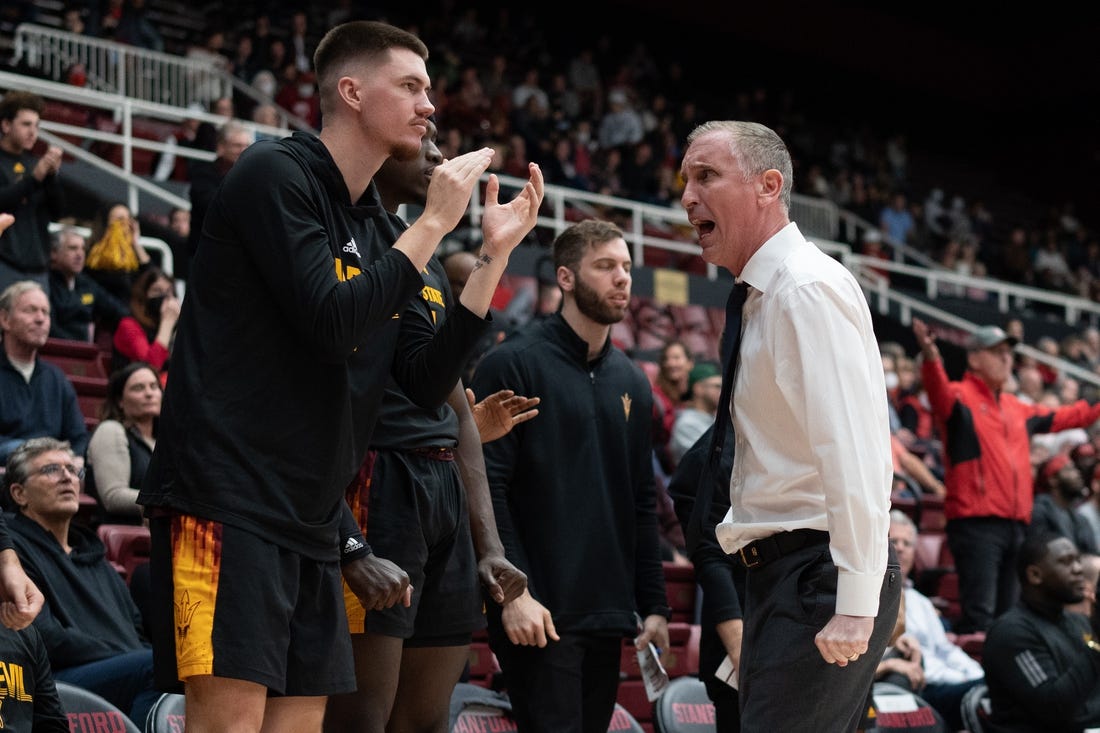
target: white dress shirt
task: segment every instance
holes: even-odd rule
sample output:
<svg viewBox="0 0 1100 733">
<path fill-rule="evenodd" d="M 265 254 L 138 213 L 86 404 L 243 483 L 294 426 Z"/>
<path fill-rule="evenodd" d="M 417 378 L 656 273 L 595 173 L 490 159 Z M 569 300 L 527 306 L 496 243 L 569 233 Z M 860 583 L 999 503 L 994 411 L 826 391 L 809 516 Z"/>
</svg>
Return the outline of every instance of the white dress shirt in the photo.
<svg viewBox="0 0 1100 733">
<path fill-rule="evenodd" d="M 829 531 L 831 556 L 839 571 L 836 614 L 875 617 L 886 566 L 892 467 L 885 382 L 879 349 L 866 299 L 858 283 L 843 265 L 805 240 L 793 222 L 759 247 L 740 275 L 752 287 L 744 309 L 740 357 L 730 409 L 736 432 L 735 458 L 731 479 L 731 508 L 715 533 L 728 554 L 754 540 L 780 532 L 806 528 Z"/>
</svg>

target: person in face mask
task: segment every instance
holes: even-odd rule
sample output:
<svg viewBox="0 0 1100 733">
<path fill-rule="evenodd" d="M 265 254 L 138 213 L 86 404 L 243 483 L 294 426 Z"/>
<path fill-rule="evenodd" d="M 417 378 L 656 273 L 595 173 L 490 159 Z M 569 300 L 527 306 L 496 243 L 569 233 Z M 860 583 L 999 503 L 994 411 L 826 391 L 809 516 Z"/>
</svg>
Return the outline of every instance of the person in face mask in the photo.
<svg viewBox="0 0 1100 733">
<path fill-rule="evenodd" d="M 1036 496 L 1028 532 L 1034 534 L 1049 530 L 1070 538 L 1082 553 L 1097 554 L 1099 549 L 1096 537 L 1086 519 L 1075 511 L 1076 506 L 1086 499 L 1091 492 L 1076 465 L 1068 453 L 1062 451 L 1044 462 L 1039 469 L 1038 488 L 1047 492 Z"/>
<path fill-rule="evenodd" d="M 113 370 L 117 370 L 132 361 L 144 361 L 157 368 L 162 387 L 166 380 L 169 357 L 182 302 L 176 297 L 174 280 L 158 268 L 149 266 L 134 282 L 130 302 L 132 315 L 122 318 L 114 334 L 113 345 L 114 349 Z"/>
</svg>

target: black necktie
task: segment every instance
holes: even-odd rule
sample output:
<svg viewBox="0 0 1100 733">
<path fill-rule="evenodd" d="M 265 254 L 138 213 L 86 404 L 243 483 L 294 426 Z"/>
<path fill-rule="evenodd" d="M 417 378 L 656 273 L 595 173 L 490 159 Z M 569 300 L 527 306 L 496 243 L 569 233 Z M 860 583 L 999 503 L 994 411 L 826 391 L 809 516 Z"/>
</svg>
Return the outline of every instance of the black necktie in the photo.
<svg viewBox="0 0 1100 733">
<path fill-rule="evenodd" d="M 720 350 L 724 367 L 723 380 L 714 429 L 712 433 L 708 459 L 702 473 L 689 525 L 685 530 L 686 547 L 689 553 L 693 551 L 698 542 L 713 501 L 715 483 L 721 481 L 722 477 L 717 475 L 726 432 L 733 430 L 730 411 L 730 404 L 738 360 L 743 308 L 749 292 L 749 285 L 745 282 L 736 282 L 731 291 L 726 306 L 726 322 Z"/>
</svg>

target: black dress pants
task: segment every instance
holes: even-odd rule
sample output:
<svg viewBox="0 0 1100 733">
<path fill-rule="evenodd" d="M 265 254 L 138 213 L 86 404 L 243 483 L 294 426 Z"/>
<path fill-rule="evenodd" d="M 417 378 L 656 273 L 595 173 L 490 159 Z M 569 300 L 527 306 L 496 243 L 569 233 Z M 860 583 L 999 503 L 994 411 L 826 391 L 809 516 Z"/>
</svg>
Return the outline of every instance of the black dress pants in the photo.
<svg viewBox="0 0 1100 733">
<path fill-rule="evenodd" d="M 867 651 L 844 668 L 825 662 L 815 644 L 815 636 L 835 614 L 838 570 L 832 561 L 827 542 L 818 542 L 794 551 L 768 563 L 748 570 L 740 680 L 741 731 L 747 733 L 789 731 L 793 733 L 851 733 L 864 721 L 875 671 L 897 621 L 903 579 L 893 548 L 889 546 L 889 558 L 880 593 L 879 609 Z"/>
<path fill-rule="evenodd" d="M 560 633 L 560 641 L 549 641 L 544 648 L 513 645 L 502 631 L 490 624 L 490 642 L 504 673 L 505 685 L 519 733 L 606 733 L 614 711 L 618 689 L 623 637 L 567 633 Z"/>
</svg>

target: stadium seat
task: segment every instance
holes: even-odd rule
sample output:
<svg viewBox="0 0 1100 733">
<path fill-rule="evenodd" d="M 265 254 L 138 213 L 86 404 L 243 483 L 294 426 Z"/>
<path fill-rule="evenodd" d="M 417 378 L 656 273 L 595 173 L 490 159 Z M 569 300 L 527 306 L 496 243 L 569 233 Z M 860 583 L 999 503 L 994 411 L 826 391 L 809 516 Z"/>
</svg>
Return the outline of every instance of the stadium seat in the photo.
<svg viewBox="0 0 1100 733">
<path fill-rule="evenodd" d="M 105 378 L 109 375 L 103 368 L 100 358 L 101 349 L 94 343 L 73 340 L 50 338 L 38 351 L 39 356 L 62 369 L 67 375 L 84 377 Z"/>
<path fill-rule="evenodd" d="M 695 676 L 683 676 L 672 680 L 655 704 L 655 732 L 660 733 L 712 733 L 716 730 L 715 723 L 714 706 L 707 694 L 704 683 Z"/>
<path fill-rule="evenodd" d="M 663 568 L 668 604 L 672 611 L 672 622 L 696 623 L 696 603 L 698 590 L 694 575 L 694 568 L 690 565 L 680 565 L 670 562 L 663 562 Z"/>
<path fill-rule="evenodd" d="M 82 491 L 79 498 L 79 508 L 74 520 L 83 526 L 95 529 L 98 525 L 100 517 L 102 513 L 100 505 L 96 498 L 87 494 Z"/>
<path fill-rule="evenodd" d="M 107 397 L 107 378 L 95 376 L 82 376 L 70 374 L 68 378 L 76 393 L 81 413 L 85 418 L 98 419 L 101 408 Z"/>
<path fill-rule="evenodd" d="M 145 724 L 145 733 L 183 733 L 185 725 L 185 698 L 183 694 L 165 693 L 152 706 Z"/>
<path fill-rule="evenodd" d="M 987 686 L 983 683 L 976 685 L 966 692 L 962 700 L 961 705 L 962 720 L 968 733 L 983 733 L 986 729 L 985 723 L 989 720 L 991 712 L 990 700 Z"/>
<path fill-rule="evenodd" d="M 684 305 L 670 305 L 669 309 L 676 327 L 680 332 L 689 331 L 696 331 L 708 333 L 712 333 L 713 329 L 708 312 L 705 306 L 696 304 L 686 304 Z"/>
<path fill-rule="evenodd" d="M 653 704 L 648 699 L 644 682 L 639 678 L 634 679 L 625 679 L 620 681 L 617 697 L 617 704 L 632 716 L 642 727 L 653 726 Z"/>
<path fill-rule="evenodd" d="M 656 362 L 640 359 L 635 360 L 645 373 L 650 383 L 651 387 L 655 384 L 660 368 Z"/>
<path fill-rule="evenodd" d="M 500 674 L 501 669 L 497 659 L 486 641 L 473 641 L 470 646 L 468 663 L 469 669 L 469 683 L 485 688 L 491 687 L 494 675 Z"/>
<path fill-rule="evenodd" d="M 986 635 L 982 630 L 969 633 L 956 635 L 949 633 L 949 638 L 969 655 L 977 661 L 981 663 L 982 652 Z"/>
<path fill-rule="evenodd" d="M 98 526 L 97 535 L 106 547 L 106 557 L 108 561 L 115 563 L 122 568 L 124 578 L 128 583 L 135 567 L 149 560 L 150 550 L 150 535 L 148 527 L 144 525 L 130 525 L 105 523 Z"/>
<path fill-rule="evenodd" d="M 450 724 L 448 729 L 454 733 L 470 733 L 476 731 L 516 731 L 516 724 L 511 715 L 511 703 L 505 693 L 489 690 L 475 684 L 459 682 L 452 691 L 450 707 Z"/>
<path fill-rule="evenodd" d="M 673 621 L 668 624 L 669 638 L 669 649 L 664 650 L 660 658 L 663 666 L 671 679 L 698 674 L 698 645 L 700 636 L 699 629 L 695 624 L 690 623 Z"/>
<path fill-rule="evenodd" d="M 926 700 L 904 688 L 887 682 L 875 682 L 873 689 L 875 709 L 875 730 L 884 733 L 891 732 L 920 733 L 943 733 L 949 729 L 942 717 Z"/>
<path fill-rule="evenodd" d="M 624 319 L 611 325 L 611 332 L 610 334 L 613 344 L 620 349 L 628 352 L 634 349 L 636 345 L 635 335 L 633 326 L 628 320 Z"/>
<path fill-rule="evenodd" d="M 928 532 L 941 532 L 945 531 L 946 525 L 946 519 L 944 514 L 943 499 L 935 496 L 924 496 L 921 500 L 922 510 L 920 515 L 919 526 L 921 533 Z"/>
<path fill-rule="evenodd" d="M 102 731 L 112 733 L 143 733 L 140 729 L 118 708 L 97 694 L 75 685 L 61 681 L 55 682 L 62 707 L 68 718 L 70 730 L 76 733 L 98 733 Z"/>
<path fill-rule="evenodd" d="M 663 650 L 659 660 L 671 679 L 687 675 L 694 675 L 698 673 L 698 649 L 701 631 L 701 627 L 695 624 L 679 622 L 670 622 L 668 626 L 669 630 L 669 649 Z M 623 642 L 620 664 L 620 677 L 624 680 L 641 680 L 642 676 L 637 656 L 637 651 L 631 638 L 626 638 Z"/>
<path fill-rule="evenodd" d="M 608 733 L 646 733 L 647 729 L 641 722 L 634 718 L 622 705 L 616 704 L 608 729 Z"/>
<path fill-rule="evenodd" d="M 932 599 L 934 605 L 939 608 L 943 616 L 950 621 L 957 621 L 961 615 L 961 608 L 959 598 L 959 587 L 958 574 L 954 571 L 943 574 L 939 579 L 936 592 Z"/>
</svg>

